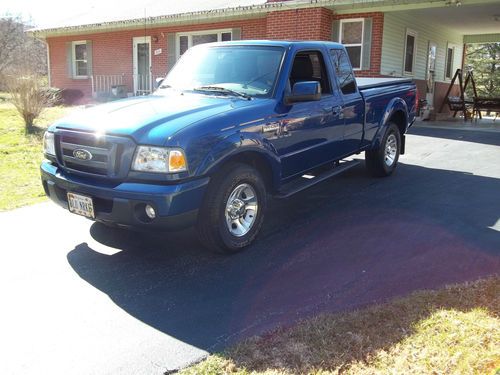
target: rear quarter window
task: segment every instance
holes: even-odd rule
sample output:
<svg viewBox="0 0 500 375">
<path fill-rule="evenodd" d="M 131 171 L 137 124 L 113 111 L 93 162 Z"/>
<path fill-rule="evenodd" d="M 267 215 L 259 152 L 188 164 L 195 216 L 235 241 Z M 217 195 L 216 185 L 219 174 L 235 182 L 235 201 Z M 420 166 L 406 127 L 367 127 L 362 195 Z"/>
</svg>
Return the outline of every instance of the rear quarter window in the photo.
<svg viewBox="0 0 500 375">
<path fill-rule="evenodd" d="M 344 50 L 338 49 L 331 49 L 330 52 L 330 56 L 339 84 L 340 89 L 343 95 L 351 94 L 356 92 L 356 87 L 354 74 L 349 60 L 348 56 Z"/>
</svg>

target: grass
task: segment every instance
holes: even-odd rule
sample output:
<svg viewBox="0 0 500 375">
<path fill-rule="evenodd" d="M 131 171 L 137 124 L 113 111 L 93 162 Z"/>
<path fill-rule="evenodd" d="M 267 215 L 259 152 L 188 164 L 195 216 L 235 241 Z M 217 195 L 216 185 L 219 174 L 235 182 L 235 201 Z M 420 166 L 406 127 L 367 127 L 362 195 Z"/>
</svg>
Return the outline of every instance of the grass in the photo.
<svg viewBox="0 0 500 375">
<path fill-rule="evenodd" d="M 357 311 L 319 316 L 287 329 L 279 329 L 263 336 L 250 339 L 221 354 L 211 355 L 204 361 L 182 371 L 182 375 L 201 374 L 209 375 L 222 374 L 253 374 L 257 375 L 312 374 L 320 375 L 335 374 L 500 374 L 500 276 L 471 283 L 450 286 L 440 290 L 416 292 L 407 297 Z"/>
<path fill-rule="evenodd" d="M 8 102 L 8 96 L 0 93 L 0 212 L 25 205 L 42 201 L 45 197 L 40 180 L 39 166 L 42 159 L 42 142 L 43 130 L 54 121 L 67 113 L 71 109 L 67 107 L 54 107 L 46 109 L 35 123 L 37 130 L 34 135 L 24 136 L 24 124 L 14 106 Z"/>
</svg>

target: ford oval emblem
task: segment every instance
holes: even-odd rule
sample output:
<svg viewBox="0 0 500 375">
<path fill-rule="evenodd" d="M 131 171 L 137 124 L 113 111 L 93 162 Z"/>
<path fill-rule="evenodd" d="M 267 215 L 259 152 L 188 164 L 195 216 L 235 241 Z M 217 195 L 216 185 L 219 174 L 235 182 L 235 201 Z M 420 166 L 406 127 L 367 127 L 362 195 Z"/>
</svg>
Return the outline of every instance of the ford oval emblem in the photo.
<svg viewBox="0 0 500 375">
<path fill-rule="evenodd" d="M 90 152 L 84 149 L 75 149 L 73 152 L 73 156 L 78 159 L 86 161 L 91 160 L 93 156 Z"/>
</svg>

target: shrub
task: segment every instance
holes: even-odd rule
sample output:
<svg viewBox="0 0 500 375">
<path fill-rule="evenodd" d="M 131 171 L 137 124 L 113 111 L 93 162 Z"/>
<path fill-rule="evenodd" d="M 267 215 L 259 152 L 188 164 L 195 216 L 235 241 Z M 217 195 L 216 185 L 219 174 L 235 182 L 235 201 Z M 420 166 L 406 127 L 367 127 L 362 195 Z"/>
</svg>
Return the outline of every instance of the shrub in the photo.
<svg viewBox="0 0 500 375">
<path fill-rule="evenodd" d="M 55 106 L 64 104 L 62 98 L 61 91 L 62 93 L 61 89 L 53 87 L 42 87 L 41 90 L 42 90 L 44 95 L 48 95 L 47 96 L 52 98 L 48 104 L 47 106 Z"/>
<path fill-rule="evenodd" d="M 49 89 L 45 87 L 41 87 L 40 78 L 35 72 L 14 77 L 10 76 L 7 80 L 7 84 L 8 90 L 11 95 L 11 101 L 23 119 L 25 124 L 25 134 L 33 133 L 36 129 L 34 125 L 35 120 L 45 108 L 51 106 L 59 100 L 59 91 Z"/>
<path fill-rule="evenodd" d="M 82 91 L 77 89 L 62 89 L 60 92 L 60 99 L 63 105 L 73 105 L 78 104 L 80 100 L 84 97 L 84 95 Z"/>
</svg>

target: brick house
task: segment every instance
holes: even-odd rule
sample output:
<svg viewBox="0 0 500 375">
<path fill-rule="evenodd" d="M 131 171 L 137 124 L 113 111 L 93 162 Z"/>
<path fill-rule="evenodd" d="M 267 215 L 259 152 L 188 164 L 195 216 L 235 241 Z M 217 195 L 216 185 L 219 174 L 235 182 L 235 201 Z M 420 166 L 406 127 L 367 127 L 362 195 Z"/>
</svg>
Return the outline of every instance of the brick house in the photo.
<svg viewBox="0 0 500 375">
<path fill-rule="evenodd" d="M 342 42 L 346 46 L 357 76 L 362 77 L 412 76 L 418 86 L 420 97 L 425 97 L 436 106 L 441 102 L 455 70 L 463 65 L 464 47 L 468 43 L 500 41 L 499 5 L 497 0 L 379 0 L 365 1 L 343 0 L 191 0 L 184 5 L 159 0 L 148 4 L 148 8 L 109 11 L 95 10 L 57 25 L 31 30 L 34 35 L 45 40 L 48 46 L 50 84 L 58 88 L 80 90 L 86 100 L 108 93 L 113 85 L 121 85 L 129 96 L 151 92 L 155 78 L 166 74 L 184 52 L 191 46 L 206 42 L 245 39 L 333 40 Z"/>
</svg>

